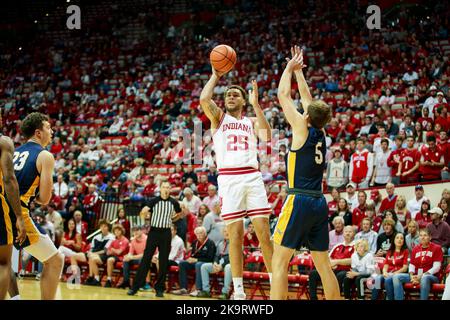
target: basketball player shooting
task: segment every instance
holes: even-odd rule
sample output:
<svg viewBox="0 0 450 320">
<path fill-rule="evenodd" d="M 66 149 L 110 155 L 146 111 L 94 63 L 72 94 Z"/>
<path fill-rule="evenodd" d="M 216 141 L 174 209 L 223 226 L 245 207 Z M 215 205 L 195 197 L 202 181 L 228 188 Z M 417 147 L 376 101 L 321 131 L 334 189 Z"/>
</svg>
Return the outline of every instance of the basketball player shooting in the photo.
<svg viewBox="0 0 450 320">
<path fill-rule="evenodd" d="M 271 270 L 272 246 L 270 240 L 269 218 L 271 211 L 266 195 L 261 173 L 258 169 L 257 150 L 257 137 L 264 141 L 269 141 L 271 137 L 271 129 L 258 103 L 258 89 L 256 81 L 252 81 L 252 88 L 249 92 L 249 100 L 257 116 L 250 118 L 242 116 L 243 109 L 246 105 L 246 91 L 238 85 L 231 85 L 225 92 L 225 113 L 220 109 L 212 99 L 214 89 L 224 72 L 220 73 L 213 68 L 211 77 L 201 93 L 200 104 L 211 123 L 217 165 L 219 173 L 218 185 L 222 208 L 222 217 L 226 223 L 230 239 L 230 261 L 233 280 L 235 300 L 246 300 L 243 284 L 243 244 L 244 232 L 243 219 L 248 216 L 254 225 L 261 247 L 266 267 L 271 277 Z"/>
<path fill-rule="evenodd" d="M 328 210 L 327 203 L 321 189 L 323 172 L 326 167 L 325 157 L 326 151 L 325 132 L 323 128 L 331 118 L 331 109 L 326 103 L 320 100 L 313 100 L 302 71 L 305 66 L 303 62 L 303 54 L 299 47 L 291 48 L 292 58 L 288 63 L 282 75 L 278 90 L 278 98 L 286 117 L 292 128 L 293 136 L 290 149 L 287 155 L 288 196 L 285 201 L 273 237 L 274 242 L 273 269 L 273 279 L 271 289 L 271 299 L 278 300 L 287 300 L 288 284 L 288 266 L 295 249 L 305 245 L 310 249 L 315 266 L 321 278 L 326 299 L 331 300 L 340 299 L 339 287 L 328 256 L 329 237 L 328 230 Z M 291 81 L 293 72 L 295 73 L 300 92 L 302 105 L 304 110 L 303 114 L 299 113 L 291 97 Z"/>
</svg>

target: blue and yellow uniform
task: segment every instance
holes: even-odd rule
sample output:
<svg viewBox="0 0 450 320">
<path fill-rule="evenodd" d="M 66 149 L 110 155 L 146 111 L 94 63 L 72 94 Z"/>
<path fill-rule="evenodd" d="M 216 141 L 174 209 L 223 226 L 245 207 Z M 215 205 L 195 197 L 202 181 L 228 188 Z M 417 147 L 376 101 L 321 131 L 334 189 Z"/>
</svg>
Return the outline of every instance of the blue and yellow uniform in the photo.
<svg viewBox="0 0 450 320">
<path fill-rule="evenodd" d="M 20 195 L 20 199 L 27 237 L 26 241 L 22 245 L 21 247 L 26 247 L 39 241 L 41 232 L 35 225 L 30 216 L 29 209 L 30 204 L 38 194 L 40 182 L 40 175 L 37 169 L 37 159 L 40 153 L 45 150 L 42 146 L 34 142 L 27 142 L 15 150 L 13 161 L 15 173 L 19 185 Z"/>
<path fill-rule="evenodd" d="M 322 192 L 322 185 L 323 173 L 326 167 L 325 157 L 326 153 L 326 145 L 325 136 L 323 131 L 309 126 L 307 140 L 301 148 L 297 150 L 290 149 L 286 156 L 286 160 L 288 187 L 288 195 L 283 206 L 273 237 L 275 243 L 288 248 L 295 249 L 305 246 L 314 251 L 327 251 L 329 245 L 328 222 L 328 209 L 325 197 Z"/>
<path fill-rule="evenodd" d="M 13 244 L 13 242 L 17 235 L 16 222 L 16 217 L 14 213 L 12 208 L 9 203 L 6 196 L 3 179 L 3 173 L 0 167 L 0 200 L 1 204 L 0 209 L 0 245 L 9 245 Z"/>
</svg>

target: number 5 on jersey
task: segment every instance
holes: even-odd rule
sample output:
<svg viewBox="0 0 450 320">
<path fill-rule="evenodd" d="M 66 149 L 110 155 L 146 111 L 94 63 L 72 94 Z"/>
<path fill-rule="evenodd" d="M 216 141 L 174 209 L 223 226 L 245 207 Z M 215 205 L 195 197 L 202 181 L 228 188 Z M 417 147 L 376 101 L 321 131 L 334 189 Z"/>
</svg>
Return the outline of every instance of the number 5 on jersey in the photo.
<svg viewBox="0 0 450 320">
<path fill-rule="evenodd" d="M 27 151 L 26 151 L 22 153 L 18 152 L 14 152 L 13 160 L 14 168 L 15 171 L 19 171 L 23 169 L 29 156 L 29 152 Z"/>
<path fill-rule="evenodd" d="M 320 164 L 319 165 L 323 163 L 323 155 L 321 151 L 322 143 L 323 142 L 319 142 L 316 144 L 315 159 L 316 164 Z"/>
</svg>

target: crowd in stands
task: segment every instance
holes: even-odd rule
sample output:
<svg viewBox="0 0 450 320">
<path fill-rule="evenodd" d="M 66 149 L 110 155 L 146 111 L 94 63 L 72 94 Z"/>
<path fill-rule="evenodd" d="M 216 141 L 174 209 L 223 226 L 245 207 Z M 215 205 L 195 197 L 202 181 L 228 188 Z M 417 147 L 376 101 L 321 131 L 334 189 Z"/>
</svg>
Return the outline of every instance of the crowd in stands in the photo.
<svg viewBox="0 0 450 320">
<path fill-rule="evenodd" d="M 347 298 L 351 284 L 363 281 L 373 270 L 367 267 L 376 258 L 400 260 L 406 244 L 409 256 L 418 245 L 426 246 L 419 236 L 419 229 L 427 228 L 432 243 L 447 253 L 450 243 L 449 227 L 450 193 L 445 189 L 439 203 L 430 203 L 419 184 L 409 199 L 396 195 L 394 185 L 449 180 L 450 149 L 449 78 L 448 46 L 449 4 L 429 4 L 434 19 L 408 14 L 408 8 L 399 8 L 399 20 L 376 31 L 353 27 L 356 17 L 343 18 L 351 12 L 366 12 L 351 1 L 338 2 L 326 1 L 313 5 L 309 2 L 284 3 L 243 1 L 227 1 L 223 8 L 205 9 L 210 15 L 193 14 L 199 21 L 178 24 L 173 21 L 168 8 L 137 8 L 123 13 L 115 9 L 99 31 L 60 39 L 55 43 L 34 38 L 18 52 L 9 47 L 0 57 L 0 106 L 2 110 L 3 134 L 11 136 L 16 144 L 21 144 L 20 121 L 31 111 L 42 111 L 51 118 L 55 138 L 49 150 L 56 156 L 54 195 L 50 205 L 31 208 L 37 223 L 49 233 L 72 264 L 88 263 L 89 269 L 88 284 L 100 285 L 99 266 L 107 268 L 107 286 L 111 286 L 112 271 L 119 261 L 123 266 L 123 288 L 128 285 L 130 270 L 141 259 L 148 223 L 136 229 L 127 217 L 125 206 L 117 212 L 117 220 L 112 228 L 106 220 L 97 225 L 102 205 L 109 202 L 131 203 L 158 195 L 160 181 L 167 180 L 172 184 L 172 195 L 180 201 L 184 213 L 174 223 L 174 239 L 177 249 L 169 259 L 180 268 L 180 293 L 187 291 L 186 271 L 196 266 L 196 295 L 209 296 L 208 274 L 224 272 L 226 277 L 223 295 L 229 294 L 229 269 L 225 252 L 227 238 L 220 212 L 214 149 L 206 132 L 211 125 L 199 105 L 199 93 L 210 73 L 209 52 L 216 44 L 226 43 L 236 49 L 239 58 L 235 68 L 222 79 L 215 89 L 217 105 L 223 106 L 222 93 L 231 82 L 249 90 L 251 79 L 257 79 L 261 106 L 274 131 L 271 144 L 259 146 L 260 167 L 273 211 L 270 223 L 273 229 L 287 194 L 284 157 L 289 147 L 291 131 L 277 101 L 277 85 L 292 43 L 303 45 L 308 66 L 305 73 L 314 97 L 323 99 L 333 107 L 333 118 L 327 127 L 328 167 L 324 175 L 324 189 L 331 193 L 333 200 L 329 202 L 330 252 Z M 136 20 L 144 24 L 149 37 L 126 42 L 121 37 L 121 28 Z M 203 264 L 193 262 L 196 245 L 204 235 L 214 244 Z M 244 254 L 248 257 L 257 252 L 258 241 L 250 223 L 245 238 Z M 395 279 L 389 280 L 382 271 L 386 284 L 393 282 L 389 296 L 401 297 Z M 376 190 L 362 190 L 370 187 L 385 187 L 388 195 L 384 200 Z M 311 298 L 319 280 L 312 272 L 310 278 Z M 315 18 L 327 12 L 333 18 L 331 24 Z M 292 93 L 301 111 L 301 100 L 294 84 Z M 411 258 L 410 269 L 413 273 L 420 269 Z M 91 239 L 87 238 L 99 225 L 101 232 Z M 397 234 L 404 234 L 402 246 L 396 244 Z M 401 271 L 389 265 L 386 273 Z M 203 27 L 210 34 L 206 37 L 198 31 Z M 340 198 L 341 191 L 347 191 L 348 197 Z M 246 114 L 251 117 L 253 111 L 248 107 Z M 422 278 L 435 283 L 431 276 Z M 191 162 L 200 157 L 200 164 Z M 194 129 L 201 125 L 200 134 Z"/>
</svg>

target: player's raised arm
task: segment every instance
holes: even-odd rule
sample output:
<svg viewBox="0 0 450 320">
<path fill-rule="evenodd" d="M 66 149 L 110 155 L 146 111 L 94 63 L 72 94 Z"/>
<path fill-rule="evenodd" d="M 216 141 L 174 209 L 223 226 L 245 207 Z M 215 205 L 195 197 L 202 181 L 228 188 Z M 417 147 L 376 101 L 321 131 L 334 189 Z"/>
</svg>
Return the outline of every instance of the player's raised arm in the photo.
<svg viewBox="0 0 450 320">
<path fill-rule="evenodd" d="M 3 177 L 4 186 L 8 201 L 12 208 L 16 217 L 18 235 L 16 240 L 21 243 L 25 240 L 26 236 L 20 201 L 19 188 L 17 180 L 15 176 L 13 164 L 13 158 L 14 148 L 13 143 L 10 138 L 3 136 L 0 139 L 0 150 L 1 154 L 0 159 L 0 166 L 2 171 Z"/>
<path fill-rule="evenodd" d="M 212 69 L 213 73 L 211 77 L 206 84 L 201 93 L 200 98 L 200 104 L 204 112 L 211 122 L 211 128 L 214 129 L 218 127 L 221 118 L 223 114 L 223 112 L 215 103 L 212 99 L 213 95 L 213 91 L 219 80 L 222 74 L 218 73 L 213 67 Z"/>
<path fill-rule="evenodd" d="M 306 114 L 308 110 L 308 106 L 312 103 L 313 100 L 307 83 L 303 73 L 303 68 L 307 66 L 303 64 L 303 51 L 297 46 L 295 46 L 295 47 L 291 49 L 292 57 L 295 55 L 299 55 L 300 57 L 301 64 L 301 68 L 299 68 L 294 71 L 298 85 L 299 92 L 301 97 L 302 106 L 304 111 L 304 114 Z"/>
<path fill-rule="evenodd" d="M 37 168 L 40 173 L 40 177 L 39 194 L 36 200 L 39 204 L 44 205 L 48 204 L 50 201 L 52 196 L 53 182 L 53 172 L 55 161 L 53 156 L 50 152 L 46 151 L 42 151 L 39 155 L 37 159 Z"/>
<path fill-rule="evenodd" d="M 291 87 L 292 73 L 296 70 L 301 68 L 302 64 L 301 58 L 299 54 L 295 54 L 292 58 L 288 63 L 281 77 L 278 89 L 278 99 L 287 120 L 292 127 L 293 131 L 297 131 L 297 133 L 299 129 L 307 130 L 307 122 L 303 115 L 298 112 L 295 104 L 291 96 Z"/>
<path fill-rule="evenodd" d="M 263 112 L 259 104 L 258 97 L 258 86 L 256 80 L 252 80 L 252 88 L 249 92 L 249 103 L 252 105 L 256 115 L 256 118 L 251 118 L 255 125 L 255 131 L 259 139 L 266 141 L 270 141 L 271 137 L 271 129 L 270 125 L 265 117 Z"/>
</svg>

